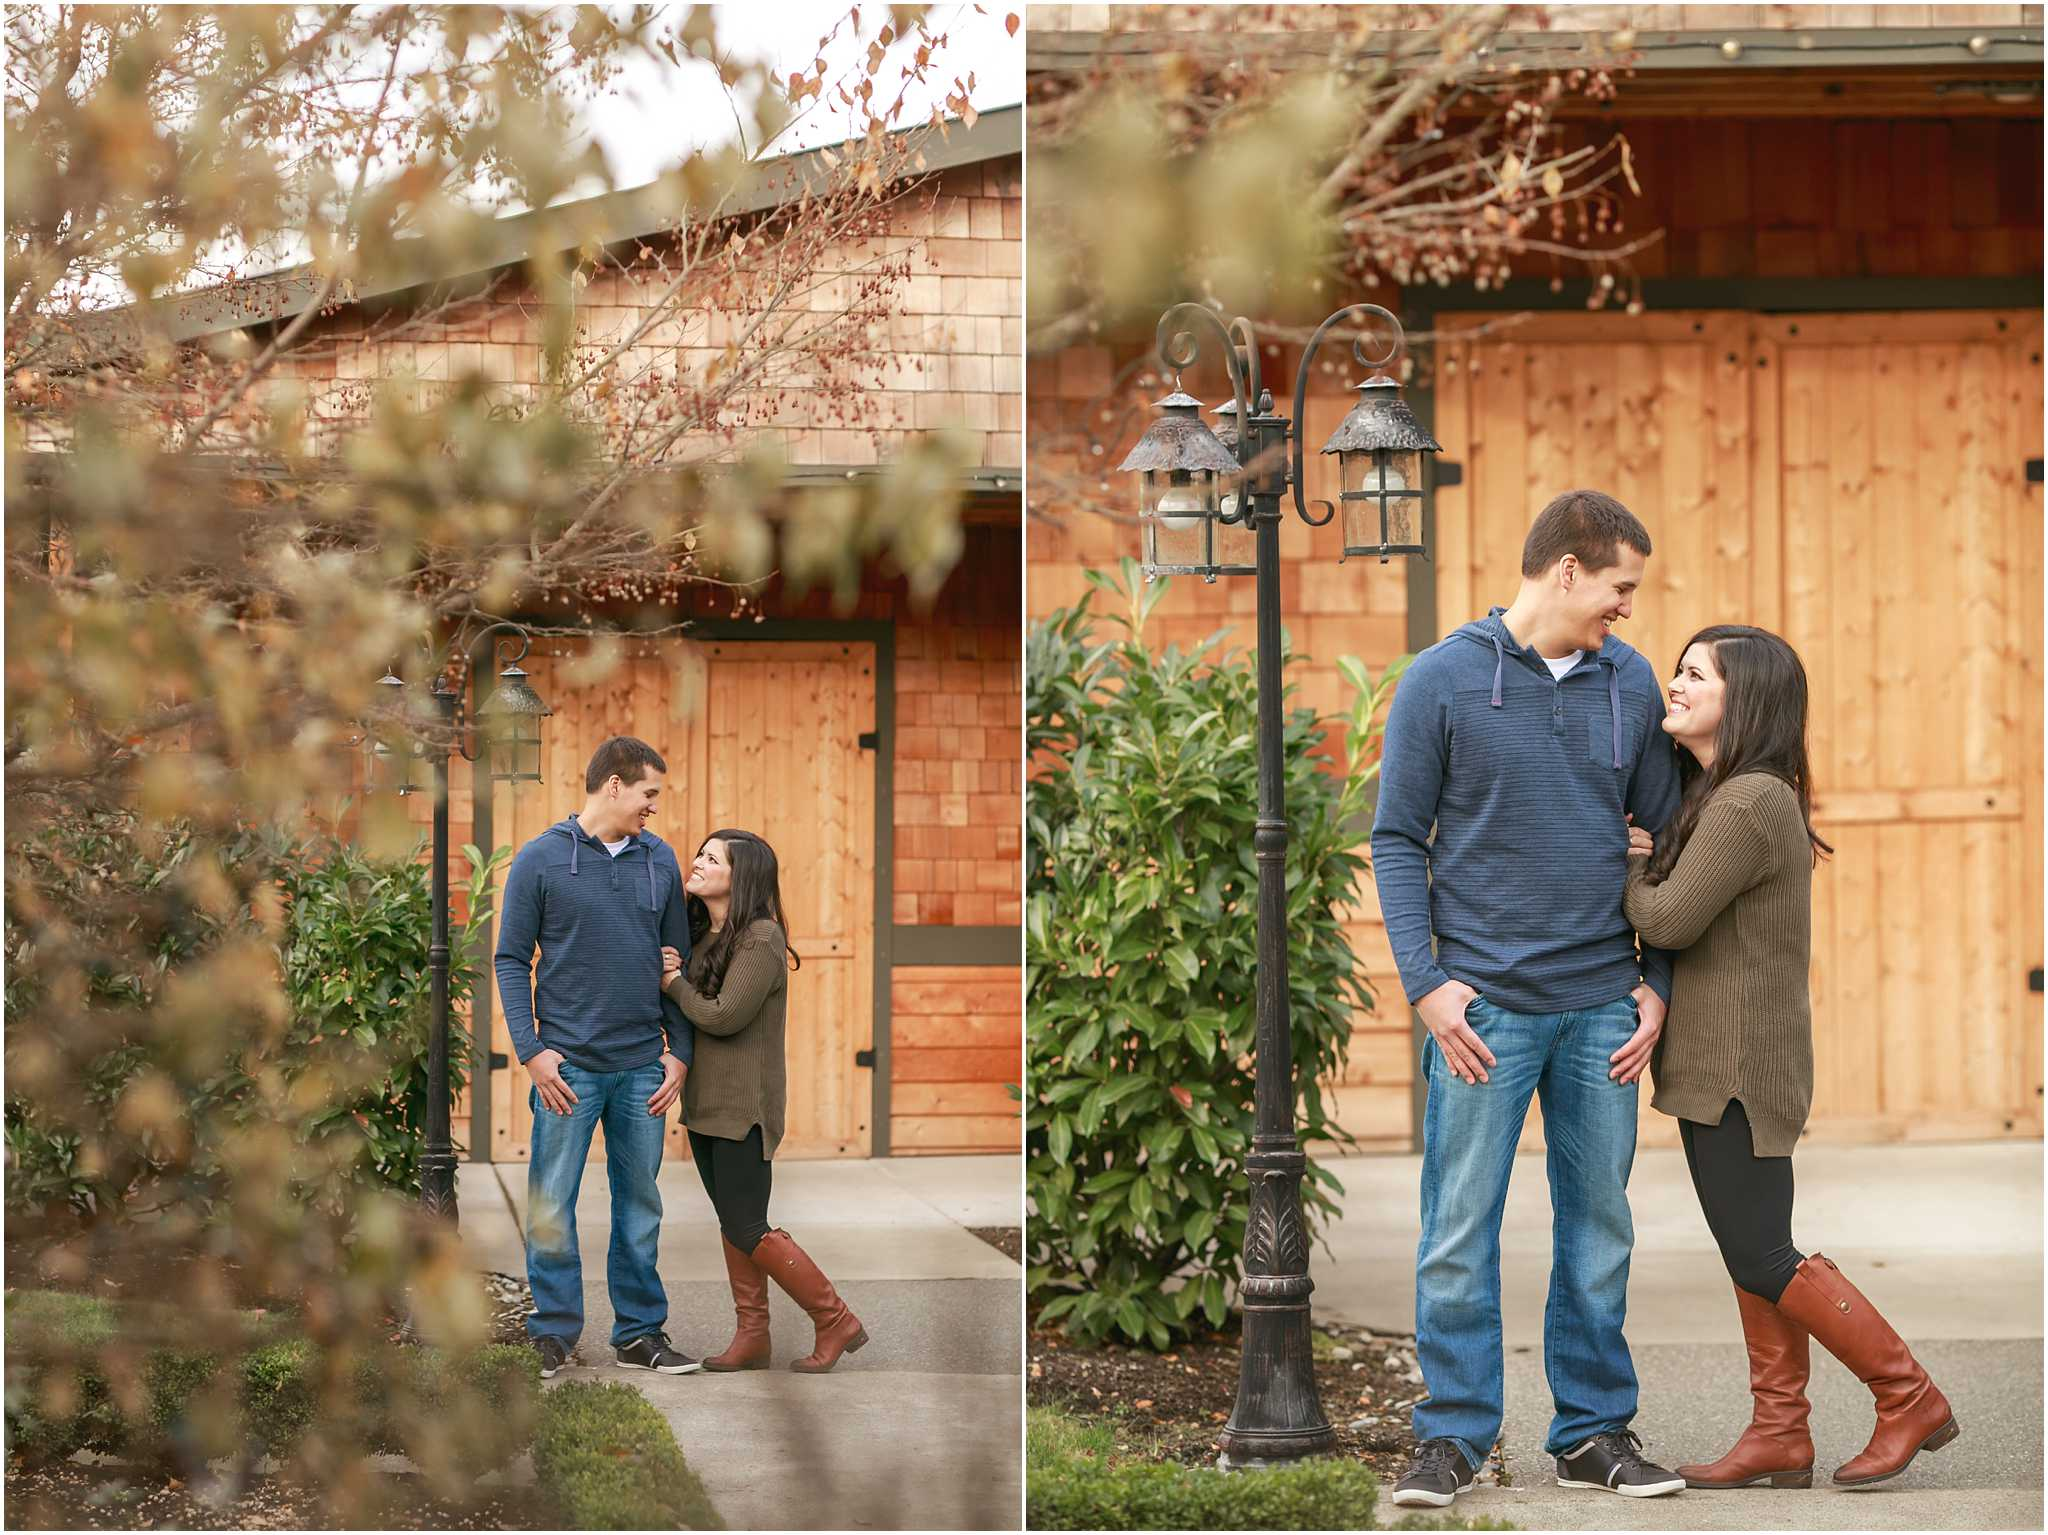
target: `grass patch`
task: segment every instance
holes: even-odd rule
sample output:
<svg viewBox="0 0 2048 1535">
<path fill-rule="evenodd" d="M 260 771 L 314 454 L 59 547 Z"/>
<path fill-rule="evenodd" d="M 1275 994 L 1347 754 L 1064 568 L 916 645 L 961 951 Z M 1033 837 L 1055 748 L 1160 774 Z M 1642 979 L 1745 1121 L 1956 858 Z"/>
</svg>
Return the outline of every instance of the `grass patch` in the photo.
<svg viewBox="0 0 2048 1535">
<path fill-rule="evenodd" d="M 712 1530 L 725 1528 L 700 1481 L 689 1468 L 665 1419 L 640 1392 L 621 1384 L 566 1383 L 545 1392 L 532 1454 L 537 1483 L 555 1503 L 565 1527 L 579 1529 L 660 1529 Z"/>
<path fill-rule="evenodd" d="M 1154 1463 L 1118 1454 L 1114 1424 L 1042 1406 L 1029 1408 L 1026 1419 L 1027 1527 L 1034 1530 L 1144 1530 L 1167 1529 L 1248 1530 L 1373 1529 L 1380 1482 L 1371 1469 L 1354 1460 L 1321 1458 L 1257 1472 L 1226 1473 L 1213 1468 Z M 1513 1525 L 1487 1520 L 1434 1519 L 1424 1522 L 1408 1517 L 1395 1528 L 1458 1529 L 1512 1529 Z"/>
<path fill-rule="evenodd" d="M 493 1344 L 463 1354 L 379 1346 L 330 1375 L 308 1340 L 283 1334 L 285 1319 L 237 1314 L 219 1350 L 165 1347 L 160 1340 L 175 1335 L 158 1308 L 60 1292 L 10 1292 L 5 1312 L 7 1449 L 32 1464 L 60 1461 L 81 1450 L 155 1463 L 189 1476 L 210 1460 L 244 1453 L 290 1458 L 311 1435 L 323 1449 L 405 1453 L 446 1496 L 517 1457 L 532 1442 L 539 1395 L 538 1360 L 528 1348 Z"/>
</svg>

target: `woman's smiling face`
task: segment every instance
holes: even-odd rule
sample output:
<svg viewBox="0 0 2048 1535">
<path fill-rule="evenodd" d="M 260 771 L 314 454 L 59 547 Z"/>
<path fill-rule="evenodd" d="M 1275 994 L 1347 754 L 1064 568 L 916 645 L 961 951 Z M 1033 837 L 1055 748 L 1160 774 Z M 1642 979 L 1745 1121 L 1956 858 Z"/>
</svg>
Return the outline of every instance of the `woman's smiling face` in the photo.
<svg viewBox="0 0 2048 1535">
<path fill-rule="evenodd" d="M 1722 717 L 1725 685 L 1714 661 L 1712 646 L 1697 643 L 1687 648 L 1677 672 L 1667 688 L 1669 704 L 1663 724 L 1664 732 L 1689 747 L 1712 747 Z"/>
<path fill-rule="evenodd" d="M 696 856 L 686 883 L 686 891 L 704 899 L 730 896 L 731 872 L 728 847 L 723 840 L 714 838 L 707 841 Z"/>
</svg>

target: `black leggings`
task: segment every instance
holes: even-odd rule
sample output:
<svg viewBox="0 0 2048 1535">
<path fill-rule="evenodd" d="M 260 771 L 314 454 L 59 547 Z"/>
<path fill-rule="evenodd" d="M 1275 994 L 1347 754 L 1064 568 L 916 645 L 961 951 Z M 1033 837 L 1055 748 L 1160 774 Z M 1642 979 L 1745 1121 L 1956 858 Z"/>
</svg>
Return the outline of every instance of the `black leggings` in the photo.
<svg viewBox="0 0 2048 1535">
<path fill-rule="evenodd" d="M 1776 1304 L 1804 1258 L 1792 1245 L 1791 1228 L 1794 1188 L 1791 1157 L 1760 1157 L 1755 1154 L 1750 1126 L 1740 1099 L 1731 1099 L 1717 1127 L 1680 1120 L 1681 1135 L 1694 1187 L 1731 1279 L 1739 1288 Z"/>
<path fill-rule="evenodd" d="M 767 1216 L 773 1165 L 763 1153 L 762 1129 L 756 1124 L 742 1141 L 710 1136 L 692 1130 L 688 1132 L 694 1160 L 726 1240 L 749 1255 L 771 1230 Z"/>
</svg>

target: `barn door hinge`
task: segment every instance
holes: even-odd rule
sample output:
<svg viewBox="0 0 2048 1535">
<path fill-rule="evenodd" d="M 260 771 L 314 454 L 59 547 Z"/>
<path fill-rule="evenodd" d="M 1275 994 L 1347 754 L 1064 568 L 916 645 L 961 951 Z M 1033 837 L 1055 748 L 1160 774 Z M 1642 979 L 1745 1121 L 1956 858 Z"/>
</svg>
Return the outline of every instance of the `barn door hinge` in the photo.
<svg viewBox="0 0 2048 1535">
<path fill-rule="evenodd" d="M 509 1058 L 505 1053 L 493 1051 L 488 1054 L 488 1069 L 493 1070 L 507 1069 L 509 1065 Z"/>
<path fill-rule="evenodd" d="M 876 1065 L 874 1049 L 864 1049 L 856 1051 L 855 1063 L 858 1068 L 872 1068 Z"/>
<path fill-rule="evenodd" d="M 857 739 L 857 747 L 862 750 L 870 750 L 877 749 L 879 744 L 878 731 L 866 731 L 860 733 Z"/>
<path fill-rule="evenodd" d="M 2038 966 L 2030 970 L 2028 977 L 2028 988 L 2031 993 L 2044 993 L 2044 969 Z"/>
<path fill-rule="evenodd" d="M 1463 484 L 1463 466 L 1461 462 L 1439 459 L 1432 459 L 1432 465 L 1435 486 L 1439 488 L 1457 486 Z"/>
<path fill-rule="evenodd" d="M 2031 458 L 2025 462 L 2025 474 L 2027 483 L 2040 484 L 2044 482 L 2044 460 L 2040 458 Z"/>
</svg>

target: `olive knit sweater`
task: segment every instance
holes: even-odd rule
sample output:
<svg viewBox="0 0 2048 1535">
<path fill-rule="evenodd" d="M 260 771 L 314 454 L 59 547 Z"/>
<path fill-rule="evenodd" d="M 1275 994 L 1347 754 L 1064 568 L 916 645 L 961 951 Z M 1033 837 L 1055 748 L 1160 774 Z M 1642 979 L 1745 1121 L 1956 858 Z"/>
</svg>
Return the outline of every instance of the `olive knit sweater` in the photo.
<svg viewBox="0 0 2048 1535">
<path fill-rule="evenodd" d="M 1677 951 L 1668 1018 L 1652 1057 L 1655 1108 L 1676 1118 L 1717 1126 L 1731 1097 L 1744 1103 L 1757 1156 L 1790 1156 L 1805 1123 L 1814 1091 L 1809 984 L 1812 851 L 1796 791 L 1783 779 L 1764 773 L 1741 773 L 1721 785 L 1707 803 L 1669 876 L 1658 886 L 1646 882 L 1647 858 L 1631 859 L 1624 900 L 1625 912 L 1645 943 Z"/>
<path fill-rule="evenodd" d="M 761 1125 L 763 1156 L 771 1160 L 783 1134 L 786 1093 L 785 1069 L 786 951 L 783 931 L 765 918 L 750 925 L 732 954 L 718 997 L 708 999 L 698 991 L 711 941 L 695 946 L 685 971 L 671 978 L 665 989 L 696 1029 L 696 1056 L 684 1085 L 684 1122 L 692 1132 L 723 1139 L 744 1140 L 755 1124 Z"/>
</svg>

